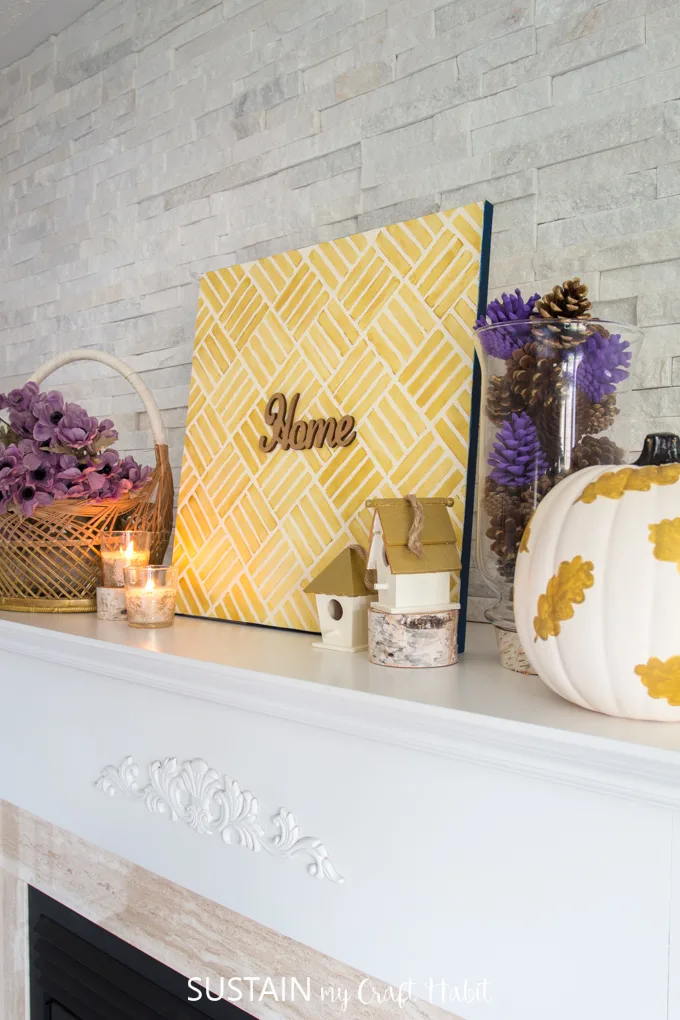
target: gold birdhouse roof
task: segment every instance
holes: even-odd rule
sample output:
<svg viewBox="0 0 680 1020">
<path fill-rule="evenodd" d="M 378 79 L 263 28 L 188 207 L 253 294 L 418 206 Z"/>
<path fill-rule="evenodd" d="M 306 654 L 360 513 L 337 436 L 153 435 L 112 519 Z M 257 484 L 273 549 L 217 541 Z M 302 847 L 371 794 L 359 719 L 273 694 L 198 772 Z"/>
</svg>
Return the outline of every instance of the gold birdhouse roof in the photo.
<svg viewBox="0 0 680 1020">
<path fill-rule="evenodd" d="M 419 535 L 419 540 L 422 547 L 422 555 L 418 555 L 408 548 L 409 535 L 414 521 L 414 511 L 412 505 L 404 498 L 369 500 L 366 505 L 374 510 L 380 521 L 380 528 L 388 563 L 393 574 L 427 573 L 455 571 L 460 569 L 461 563 L 449 510 L 454 500 L 443 498 L 418 498 L 423 513 L 422 528 Z M 368 545 L 371 549 L 375 527 L 375 516 Z"/>
<path fill-rule="evenodd" d="M 356 547 L 347 547 L 304 588 L 305 593 L 334 596 L 347 597 L 365 596 L 371 594 L 365 584 L 366 558 Z"/>
</svg>

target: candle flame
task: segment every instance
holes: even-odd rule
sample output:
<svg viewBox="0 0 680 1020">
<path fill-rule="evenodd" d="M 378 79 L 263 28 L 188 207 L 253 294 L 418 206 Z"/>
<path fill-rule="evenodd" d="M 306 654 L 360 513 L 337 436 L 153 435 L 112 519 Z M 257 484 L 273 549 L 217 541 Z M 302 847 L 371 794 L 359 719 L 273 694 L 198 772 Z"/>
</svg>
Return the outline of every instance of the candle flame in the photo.
<svg viewBox="0 0 680 1020">
<path fill-rule="evenodd" d="M 149 577 L 147 581 L 144 589 L 147 593 L 155 590 L 155 584 L 153 578 Z"/>
<path fill-rule="evenodd" d="M 126 559 L 130 560 L 134 557 L 135 551 L 134 541 L 130 540 L 125 550 L 124 554 Z"/>
</svg>

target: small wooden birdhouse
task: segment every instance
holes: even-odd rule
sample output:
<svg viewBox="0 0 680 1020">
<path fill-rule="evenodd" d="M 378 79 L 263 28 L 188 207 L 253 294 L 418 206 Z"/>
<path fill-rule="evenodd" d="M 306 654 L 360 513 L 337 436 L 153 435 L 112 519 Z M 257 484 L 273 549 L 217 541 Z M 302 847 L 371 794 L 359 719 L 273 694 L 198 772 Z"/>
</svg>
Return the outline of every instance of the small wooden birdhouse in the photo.
<svg viewBox="0 0 680 1020">
<path fill-rule="evenodd" d="M 374 596 L 365 585 L 366 560 L 364 550 L 351 546 L 343 550 L 304 590 L 307 594 L 315 594 L 322 640 L 314 646 L 336 650 L 354 652 L 367 648 L 367 613 L 369 604 Z"/>
<path fill-rule="evenodd" d="M 366 505 L 375 511 L 369 541 L 368 569 L 375 572 L 378 600 L 374 607 L 393 613 L 456 609 L 458 605 L 451 603 L 450 586 L 452 572 L 460 570 L 461 564 L 449 511 L 454 500 L 442 498 L 417 498 L 411 496 L 404 498 L 393 498 L 369 500 Z"/>
</svg>

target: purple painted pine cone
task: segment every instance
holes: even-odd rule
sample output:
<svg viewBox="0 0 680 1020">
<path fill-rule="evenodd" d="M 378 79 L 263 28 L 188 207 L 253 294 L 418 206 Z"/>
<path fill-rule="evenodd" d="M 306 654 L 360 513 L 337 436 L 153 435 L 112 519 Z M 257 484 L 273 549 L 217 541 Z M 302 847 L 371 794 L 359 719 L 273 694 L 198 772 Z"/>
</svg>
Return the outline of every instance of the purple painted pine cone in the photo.
<svg viewBox="0 0 680 1020">
<path fill-rule="evenodd" d="M 503 293 L 500 299 L 493 299 L 487 306 L 485 315 L 478 318 L 475 324 L 476 328 L 498 323 L 508 323 L 507 329 L 502 328 L 491 330 L 481 335 L 482 345 L 489 356 L 507 360 L 515 349 L 523 346 L 530 337 L 530 328 L 528 321 L 539 294 L 533 295 L 525 302 L 518 287 L 513 294 Z"/>
<path fill-rule="evenodd" d="M 496 440 L 489 458 L 489 463 L 493 469 L 490 473 L 490 478 L 501 485 L 523 488 L 545 473 L 549 466 L 547 458 L 542 450 L 536 428 L 528 414 L 523 412 L 512 414 L 511 418 L 502 425 L 496 436 Z"/>
<path fill-rule="evenodd" d="M 611 334 L 607 336 L 597 333 L 588 337 L 581 347 L 582 359 L 577 370 L 577 383 L 579 387 L 593 403 L 598 403 L 607 395 L 615 391 L 617 384 L 628 377 L 632 354 L 628 342 L 622 340 L 620 334 Z"/>
</svg>

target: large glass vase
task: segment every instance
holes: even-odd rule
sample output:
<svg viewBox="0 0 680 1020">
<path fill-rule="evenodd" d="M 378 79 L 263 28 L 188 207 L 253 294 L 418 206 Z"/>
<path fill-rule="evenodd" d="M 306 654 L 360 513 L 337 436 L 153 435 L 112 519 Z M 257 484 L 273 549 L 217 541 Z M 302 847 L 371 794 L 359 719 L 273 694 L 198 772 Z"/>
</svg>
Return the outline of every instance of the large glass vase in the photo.
<svg viewBox="0 0 680 1020">
<path fill-rule="evenodd" d="M 591 319 L 532 319 L 491 324 L 475 330 L 476 347 L 482 370 L 482 382 L 477 500 L 477 558 L 480 571 L 497 596 L 497 601 L 485 614 L 496 630 L 502 664 L 522 672 L 531 671 L 517 639 L 513 605 L 514 570 L 522 535 L 534 509 L 556 483 L 570 473 L 592 465 L 629 463 L 631 450 L 632 365 L 642 335 L 634 326 Z"/>
</svg>

